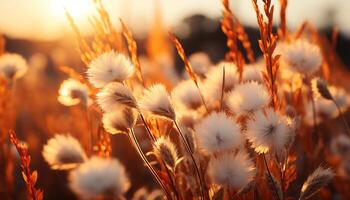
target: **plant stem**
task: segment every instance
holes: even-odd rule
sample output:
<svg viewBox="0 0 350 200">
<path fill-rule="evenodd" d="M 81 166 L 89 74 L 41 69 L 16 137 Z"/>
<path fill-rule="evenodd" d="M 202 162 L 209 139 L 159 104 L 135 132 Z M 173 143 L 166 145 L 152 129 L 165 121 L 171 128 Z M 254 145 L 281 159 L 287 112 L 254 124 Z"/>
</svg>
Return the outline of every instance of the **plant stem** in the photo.
<svg viewBox="0 0 350 200">
<path fill-rule="evenodd" d="M 138 110 L 140 117 L 145 127 L 148 134 L 148 135 L 153 142 L 157 141 L 156 140 L 155 138 L 151 132 L 143 115 L 140 110 Z"/>
<path fill-rule="evenodd" d="M 223 108 L 223 102 L 225 90 L 225 66 L 223 66 L 223 70 L 222 83 L 221 93 L 220 104 L 220 110 L 224 109 Z"/>
<path fill-rule="evenodd" d="M 263 154 L 263 157 L 267 172 L 268 172 L 269 178 L 270 178 L 274 189 L 275 195 L 276 195 L 278 200 L 281 200 L 278 193 L 277 186 L 276 187 L 274 180 L 273 182 L 273 178 L 268 166 L 265 154 Z"/>
<path fill-rule="evenodd" d="M 333 98 L 332 100 L 333 102 L 337 108 L 340 116 L 342 120 L 346 130 L 347 133 L 350 137 L 350 129 L 348 124 L 342 111 L 340 107 Z"/>
<path fill-rule="evenodd" d="M 167 197 L 167 198 L 171 199 L 171 196 L 165 186 L 161 179 L 155 171 L 152 166 L 147 159 L 147 158 L 143 152 L 138 142 L 135 134 L 133 128 L 130 129 L 129 137 L 131 141 L 134 145 L 138 153 L 148 168 L 152 175 L 156 180 L 163 190 Z"/>
<path fill-rule="evenodd" d="M 190 144 L 189 146 L 188 142 L 182 132 L 176 120 L 173 120 L 174 123 L 185 145 L 187 151 L 190 155 L 192 161 L 195 167 L 195 169 L 197 176 L 199 180 L 201 193 L 203 199 L 205 199 L 203 184 L 201 174 L 199 168 L 195 159 L 193 155 L 193 151 L 191 149 Z"/>
</svg>

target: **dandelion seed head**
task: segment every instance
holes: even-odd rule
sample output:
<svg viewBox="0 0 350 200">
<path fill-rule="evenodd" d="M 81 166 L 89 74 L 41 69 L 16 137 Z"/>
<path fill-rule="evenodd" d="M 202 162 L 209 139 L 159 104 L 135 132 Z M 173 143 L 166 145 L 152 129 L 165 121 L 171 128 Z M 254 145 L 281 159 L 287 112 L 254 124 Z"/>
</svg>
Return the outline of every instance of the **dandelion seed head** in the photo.
<svg viewBox="0 0 350 200">
<path fill-rule="evenodd" d="M 212 64 L 212 63 L 208 55 L 209 54 L 207 54 L 203 52 L 198 52 L 191 55 L 190 54 L 189 60 L 192 66 L 194 72 L 201 77 L 205 77 L 205 75 L 209 69 Z M 186 72 L 186 77 L 188 77 L 188 75 Z"/>
<path fill-rule="evenodd" d="M 289 139 L 291 133 L 289 127 L 288 127 L 284 118 L 278 114 L 271 108 L 266 108 L 265 113 L 261 110 L 257 111 L 254 115 L 252 119 L 248 121 L 247 126 L 246 135 L 248 139 L 252 144 L 252 148 L 253 147 L 257 153 L 266 153 L 269 151 L 274 150 L 274 152 L 279 152 L 285 148 Z"/>
<path fill-rule="evenodd" d="M 297 40 L 285 46 L 283 50 L 282 59 L 294 70 L 303 74 L 307 75 L 311 75 L 317 71 L 320 67 L 322 63 L 322 57 L 321 52 L 318 46 L 311 43 L 305 40 Z"/>
<path fill-rule="evenodd" d="M 225 153 L 220 156 L 216 157 L 212 157 L 209 162 L 207 172 L 210 178 L 214 184 L 218 185 L 222 185 L 230 188 L 239 189 L 243 188 L 249 184 L 253 179 L 255 175 L 256 171 L 253 163 L 250 159 L 247 153 L 243 151 L 239 151 L 237 154 L 229 153 Z"/>
<path fill-rule="evenodd" d="M 121 106 L 121 105 L 126 106 L 133 108 L 137 108 L 137 103 L 132 93 L 127 87 L 120 83 L 115 82 L 107 84 L 97 95 L 96 94 L 97 98 L 96 101 L 103 111 L 108 112 L 112 112 L 116 109 Z"/>
<path fill-rule="evenodd" d="M 28 68 L 26 60 L 20 55 L 19 54 L 11 53 L 6 53 L 0 56 L 0 74 L 7 79 L 11 80 L 20 78 L 26 74 Z"/>
<path fill-rule="evenodd" d="M 84 162 L 87 158 L 85 153 L 82 147 L 77 139 L 68 134 L 66 135 L 60 134 L 56 134 L 53 138 L 49 139 L 46 145 L 44 145 L 42 152 L 43 157 L 52 169 L 56 169 L 61 170 L 71 169 L 75 167 L 79 164 Z"/>
<path fill-rule="evenodd" d="M 229 150 L 238 148 L 242 145 L 244 140 L 243 136 L 240 132 L 240 128 L 238 124 L 237 124 L 224 113 L 222 112 L 217 113 L 213 112 L 204 118 L 200 123 L 195 126 L 195 132 L 196 138 L 198 142 L 199 147 L 200 147 L 208 153 L 213 153 L 218 151 Z"/>
<path fill-rule="evenodd" d="M 77 105 L 77 104 L 81 103 L 85 105 L 89 105 L 91 103 L 91 99 L 89 97 L 89 92 L 88 87 L 84 84 L 74 79 L 67 79 L 62 82 L 59 89 L 59 93 L 58 100 L 62 105 L 69 106 Z"/>
<path fill-rule="evenodd" d="M 270 102 L 270 98 L 269 95 L 264 86 L 256 82 L 245 82 L 247 83 L 243 83 L 236 86 L 233 91 L 228 94 L 228 103 L 227 101 L 228 106 L 231 110 L 233 112 L 237 114 L 248 114 L 254 112 L 259 109 L 263 108 L 265 106 Z"/>
<path fill-rule="evenodd" d="M 111 82 L 122 82 L 133 75 L 134 71 L 134 67 L 130 61 L 124 54 L 118 53 L 114 51 L 110 51 L 102 54 L 96 58 L 89 64 L 87 72 L 88 79 L 93 86 L 97 88 L 101 88 L 105 86 Z"/>
<path fill-rule="evenodd" d="M 124 166 L 116 159 L 112 159 L 96 157 L 93 157 L 87 161 L 74 170 L 69 174 L 70 188 L 80 197 L 84 199 L 90 199 L 102 197 L 121 197 L 130 187 L 130 183 L 129 179 L 126 174 Z"/>
<path fill-rule="evenodd" d="M 202 105 L 202 102 L 200 94 L 198 89 L 194 82 L 191 80 L 185 80 L 176 85 L 171 94 L 172 99 L 175 105 L 176 106 L 183 107 L 187 109 L 196 109 Z"/>
<path fill-rule="evenodd" d="M 103 124 L 105 130 L 111 134 L 126 133 L 128 133 L 130 129 L 134 127 L 136 123 L 137 117 L 137 113 L 133 109 L 126 107 L 119 107 L 119 108 L 112 112 L 104 113 L 102 120 Z"/>
<path fill-rule="evenodd" d="M 175 144 L 171 142 L 170 138 L 162 136 L 163 137 L 158 138 L 154 144 L 154 151 L 171 169 L 175 169 L 177 162 L 179 159 L 179 158 Z"/>
<path fill-rule="evenodd" d="M 169 95 L 164 85 L 160 84 L 156 84 L 151 86 L 144 91 L 144 94 L 139 101 L 139 107 L 145 111 L 147 111 L 155 115 L 167 118 L 174 120 L 175 118 L 175 112 Z"/>
</svg>

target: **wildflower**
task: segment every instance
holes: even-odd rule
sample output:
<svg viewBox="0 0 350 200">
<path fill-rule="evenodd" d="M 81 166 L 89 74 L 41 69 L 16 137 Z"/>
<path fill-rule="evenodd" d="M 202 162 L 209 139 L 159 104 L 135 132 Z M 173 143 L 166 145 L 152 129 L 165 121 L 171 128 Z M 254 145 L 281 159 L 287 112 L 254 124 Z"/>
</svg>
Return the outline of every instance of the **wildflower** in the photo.
<svg viewBox="0 0 350 200">
<path fill-rule="evenodd" d="M 66 106 L 71 106 L 76 105 L 80 103 L 87 105 L 89 104 L 91 100 L 89 99 L 88 92 L 89 94 L 88 88 L 86 85 L 76 80 L 72 79 L 67 79 L 62 82 L 60 86 L 59 91 L 58 101 L 62 104 Z"/>
<path fill-rule="evenodd" d="M 304 183 L 302 187 L 300 197 L 299 199 L 302 200 L 306 199 L 310 197 L 314 194 L 318 192 L 321 188 L 329 183 L 334 176 L 334 174 L 332 170 L 328 168 L 327 169 L 321 168 L 323 167 L 318 167 L 307 179 Z"/>
<path fill-rule="evenodd" d="M 238 82 L 237 68 L 236 67 L 233 63 L 220 63 L 218 66 L 213 68 L 208 71 L 207 75 L 207 79 L 206 79 L 204 84 L 206 88 L 204 95 L 207 99 L 211 101 L 215 101 L 219 100 L 222 94 L 223 76 L 223 70 L 225 67 L 224 92 L 228 92 L 231 91 Z"/>
<path fill-rule="evenodd" d="M 103 125 L 106 131 L 112 134 L 124 133 L 128 133 L 131 128 L 135 126 L 137 118 L 135 111 L 130 108 L 126 107 L 121 107 L 112 112 L 109 112 L 104 114 L 102 119 Z"/>
<path fill-rule="evenodd" d="M 322 57 L 321 52 L 318 46 L 312 44 L 305 40 L 298 40 L 288 45 L 286 45 L 282 55 L 282 57 L 287 64 L 293 69 L 296 71 L 306 75 L 311 75 L 317 71 L 320 67 L 322 63 Z"/>
<path fill-rule="evenodd" d="M 244 188 L 246 186 L 252 181 L 255 174 L 255 169 L 253 163 L 248 156 L 248 154 L 240 150 L 237 154 L 230 153 L 226 153 L 221 155 L 217 157 L 212 157 L 209 162 L 207 170 L 207 173 L 211 179 L 214 184 L 221 185 L 231 188 L 238 189 Z"/>
<path fill-rule="evenodd" d="M 27 71 L 27 65 L 26 61 L 21 55 L 13 53 L 7 53 L 0 56 L 0 74 L 7 79 L 11 79 L 9 80 L 21 78 Z"/>
<path fill-rule="evenodd" d="M 93 157 L 87 161 L 74 170 L 69 174 L 70 188 L 80 197 L 84 199 L 89 199 L 105 197 L 113 198 L 117 198 L 122 196 L 130 187 L 130 183 L 129 179 L 126 174 L 125 169 L 119 161 L 115 159 L 110 159 L 97 157 Z"/>
<path fill-rule="evenodd" d="M 175 105 L 179 105 L 180 107 L 184 107 L 188 109 L 196 109 L 200 106 L 202 105 L 201 97 L 198 89 L 195 84 L 192 80 L 187 80 L 179 83 L 173 90 L 171 94 L 172 99 L 175 103 Z"/>
<path fill-rule="evenodd" d="M 174 170 L 177 164 L 179 163 L 180 159 L 179 159 L 176 147 L 171 141 L 168 137 L 161 136 L 163 137 L 158 138 L 156 142 L 154 144 L 154 151 L 158 157 L 162 159 L 165 163 L 168 166 L 172 169 Z"/>
<path fill-rule="evenodd" d="M 175 112 L 171 102 L 171 100 L 167 91 L 166 90 L 165 86 L 161 84 L 155 84 L 144 91 L 144 95 L 141 98 L 139 104 L 140 108 L 146 111 L 148 111 L 155 115 L 156 115 L 174 120 L 175 120 Z"/>
<path fill-rule="evenodd" d="M 130 61 L 125 55 L 112 51 L 104 53 L 96 58 L 91 62 L 87 71 L 89 81 L 93 86 L 97 88 L 101 88 L 105 86 L 111 82 L 122 82 L 126 79 L 131 77 L 135 71 L 134 67 Z"/>
<path fill-rule="evenodd" d="M 47 142 L 43 149 L 42 153 L 44 158 L 49 164 L 52 169 L 64 170 L 73 168 L 77 166 L 77 164 L 83 163 L 86 159 L 86 155 L 78 140 L 77 140 L 70 135 L 57 134 Z"/>
<path fill-rule="evenodd" d="M 255 82 L 248 82 L 237 85 L 233 91 L 229 93 L 228 98 L 228 105 L 229 107 L 234 113 L 239 114 L 247 114 L 255 111 L 265 106 L 269 103 L 270 99 L 269 95 L 264 86 Z"/>
<path fill-rule="evenodd" d="M 242 76 L 242 80 L 245 82 L 253 81 L 257 82 L 261 84 L 263 82 L 262 75 L 261 76 L 262 71 L 261 67 L 252 65 L 249 65 L 245 66 Z"/>
<path fill-rule="evenodd" d="M 265 113 L 261 110 L 260 110 L 254 114 L 254 118 L 252 120 L 248 121 L 247 126 L 246 135 L 248 139 L 251 143 L 257 153 L 266 153 L 273 149 L 277 152 L 283 150 L 286 146 L 290 138 L 290 129 L 287 125 L 283 117 L 278 114 L 271 108 L 267 108 Z"/>
<path fill-rule="evenodd" d="M 204 149 L 207 153 L 213 153 L 218 151 L 234 149 L 240 147 L 243 143 L 243 137 L 240 132 L 240 128 L 238 124 L 237 124 L 224 113 L 223 112 L 217 113 L 214 112 L 210 114 L 201 121 L 195 128 L 196 136 L 198 141 L 198 145 Z"/>
<path fill-rule="evenodd" d="M 201 77 L 205 77 L 205 73 L 207 72 L 209 68 L 212 64 L 212 63 L 209 57 L 206 53 L 202 52 L 196 52 L 198 53 L 193 53 L 189 58 L 189 60 L 192 66 L 194 72 Z M 185 74 L 188 76 L 186 72 Z"/>
<path fill-rule="evenodd" d="M 103 111 L 107 112 L 111 112 L 113 111 L 122 105 L 127 106 L 132 108 L 136 108 L 137 106 L 136 100 L 130 90 L 125 86 L 120 83 L 114 82 L 106 85 L 97 95 L 97 102 Z"/>
</svg>

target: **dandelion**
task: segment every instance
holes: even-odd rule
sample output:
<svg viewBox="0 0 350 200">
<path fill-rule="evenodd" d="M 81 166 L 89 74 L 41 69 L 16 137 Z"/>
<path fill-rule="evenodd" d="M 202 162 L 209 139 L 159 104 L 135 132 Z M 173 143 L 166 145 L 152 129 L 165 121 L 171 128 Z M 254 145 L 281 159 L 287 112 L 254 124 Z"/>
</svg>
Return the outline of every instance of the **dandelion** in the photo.
<svg viewBox="0 0 350 200">
<path fill-rule="evenodd" d="M 291 131 L 289 127 L 288 127 L 284 118 L 278 114 L 271 108 L 268 108 L 264 111 L 260 110 L 254 114 L 253 120 L 248 121 L 247 126 L 246 135 L 248 139 L 252 144 L 253 147 L 257 153 L 266 153 L 271 150 L 275 150 L 275 152 L 279 152 L 285 148 L 290 138 Z"/>
<path fill-rule="evenodd" d="M 68 134 L 66 135 L 61 134 L 57 134 L 47 142 L 43 149 L 42 153 L 44 158 L 48 163 L 52 169 L 56 169 L 61 170 L 71 169 L 75 167 L 79 164 L 84 162 L 86 159 L 86 155 L 78 140 Z"/>
<path fill-rule="evenodd" d="M 174 120 L 175 120 L 175 112 L 173 107 L 171 101 L 170 97 L 164 85 L 160 84 L 155 84 L 144 91 L 144 95 L 140 98 L 139 104 L 140 108 L 153 114 L 156 115 Z"/>
<path fill-rule="evenodd" d="M 240 128 L 238 124 L 237 124 L 224 113 L 223 112 L 217 113 L 213 112 L 206 117 L 195 127 L 196 137 L 199 146 L 209 153 L 213 153 L 219 151 L 235 149 L 240 147 L 243 143 L 244 139 L 240 132 Z"/>
<path fill-rule="evenodd" d="M 91 100 L 90 99 L 88 95 L 89 93 L 88 87 L 84 84 L 76 80 L 72 79 L 67 79 L 62 82 L 60 86 L 59 91 L 58 101 L 62 104 L 66 106 L 72 106 L 81 103 L 85 105 L 89 105 Z"/>
<path fill-rule="evenodd" d="M 120 83 L 115 82 L 107 84 L 97 95 L 97 97 L 96 101 L 103 111 L 108 112 L 112 112 L 116 109 L 122 105 L 127 106 L 132 108 L 136 108 L 137 106 L 136 100 L 131 92 L 127 87 Z"/>
<path fill-rule="evenodd" d="M 129 179 L 126 174 L 124 166 L 116 159 L 110 159 L 97 157 L 93 157 L 87 161 L 74 170 L 69 174 L 70 188 L 80 197 L 84 199 L 89 199 L 105 197 L 112 198 L 118 198 L 123 196 L 126 191 L 130 188 L 130 183 Z"/>
<path fill-rule="evenodd" d="M 154 144 L 154 151 L 158 157 L 162 159 L 168 167 L 169 166 L 173 171 L 179 162 L 180 160 L 177 151 L 176 146 L 171 141 L 168 137 L 167 137 L 161 136 L 163 137 L 158 138 Z"/>
<path fill-rule="evenodd" d="M 187 80 L 179 83 L 173 90 L 171 94 L 172 99 L 175 103 L 175 105 L 189 109 L 196 109 L 202 105 L 202 102 L 200 94 L 195 84 L 192 80 Z"/>
<path fill-rule="evenodd" d="M 309 76 L 316 72 L 320 67 L 322 63 L 322 57 L 321 52 L 318 46 L 311 43 L 305 40 L 298 40 L 288 45 L 286 45 L 283 51 L 282 57 L 287 64 L 293 69 L 296 71 Z"/>
<path fill-rule="evenodd" d="M 114 51 L 110 51 L 102 54 L 91 62 L 88 68 L 87 72 L 88 78 L 90 82 L 93 86 L 97 88 L 101 88 L 105 86 L 111 82 L 122 82 L 133 75 L 134 71 L 134 67 L 130 61 L 124 54 L 118 53 Z"/>
<path fill-rule="evenodd" d="M 316 193 L 324 186 L 328 184 L 334 176 L 334 174 L 332 170 L 328 168 L 327 169 L 321 168 L 323 167 L 318 167 L 307 179 L 305 183 L 303 185 L 301 191 L 300 198 L 298 199 L 302 200 L 306 199 L 310 197 Z"/>
<path fill-rule="evenodd" d="M 237 85 L 233 91 L 228 94 L 228 106 L 234 113 L 239 114 L 248 114 L 257 111 L 257 110 L 262 108 L 267 105 L 270 101 L 270 99 L 269 95 L 264 86 L 256 82 L 248 82 Z"/>
<path fill-rule="evenodd" d="M 230 188 L 237 189 L 241 189 L 248 185 L 253 179 L 255 175 L 255 170 L 253 162 L 249 158 L 248 154 L 243 151 L 240 151 L 236 154 L 230 153 L 226 153 L 221 155 L 217 157 L 212 157 L 209 162 L 207 170 L 207 173 L 214 184 L 218 185 L 222 185 Z"/>
<path fill-rule="evenodd" d="M 224 84 L 225 82 L 224 88 L 224 92 L 228 92 L 231 91 L 238 82 L 238 80 L 237 67 L 232 63 L 221 63 L 217 65 L 219 66 L 213 68 L 208 71 L 207 76 L 207 77 L 204 84 L 206 88 L 204 95 L 207 99 L 211 101 L 215 101 L 219 100 L 222 94 L 223 76 L 223 70 L 225 67 L 225 75 Z"/>
<path fill-rule="evenodd" d="M 7 79 L 9 79 L 9 80 L 21 78 L 27 71 L 28 66 L 27 65 L 26 61 L 21 55 L 13 53 L 7 53 L 0 56 L 0 74 Z"/>
<path fill-rule="evenodd" d="M 106 131 L 112 134 L 124 133 L 128 133 L 130 129 L 134 127 L 136 123 L 137 117 L 137 115 L 135 111 L 130 108 L 126 107 L 121 107 L 112 112 L 109 112 L 104 114 L 102 120 L 104 128 Z"/>
</svg>

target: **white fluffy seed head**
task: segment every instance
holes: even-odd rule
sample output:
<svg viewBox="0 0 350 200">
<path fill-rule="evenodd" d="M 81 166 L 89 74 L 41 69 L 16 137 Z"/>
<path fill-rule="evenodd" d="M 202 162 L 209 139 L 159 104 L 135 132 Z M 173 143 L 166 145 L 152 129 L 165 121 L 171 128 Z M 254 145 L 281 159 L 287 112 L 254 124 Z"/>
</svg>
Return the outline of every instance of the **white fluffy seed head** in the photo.
<svg viewBox="0 0 350 200">
<path fill-rule="evenodd" d="M 21 78 L 27 71 L 28 68 L 26 60 L 20 55 L 19 54 L 11 53 L 6 53 L 0 56 L 0 75 L 1 75 L 5 78 L 10 80 L 15 79 Z"/>
<path fill-rule="evenodd" d="M 212 153 L 220 151 L 236 149 L 243 145 L 244 140 L 243 136 L 240 132 L 240 128 L 238 124 L 237 124 L 223 112 L 218 112 L 220 113 L 213 112 L 203 119 L 200 123 L 195 126 L 195 133 L 198 144 L 204 151 L 208 153 Z"/>
<path fill-rule="evenodd" d="M 268 108 L 264 111 L 260 110 L 255 113 L 252 120 L 248 121 L 247 126 L 246 135 L 248 139 L 252 144 L 252 148 L 253 147 L 257 153 L 267 153 L 268 151 L 281 152 L 288 144 L 290 137 L 291 131 L 290 127 L 288 127 L 284 117 L 278 114 L 271 108 Z"/>
<path fill-rule="evenodd" d="M 266 106 L 270 102 L 270 98 L 268 93 L 265 87 L 262 85 L 256 82 L 245 82 L 247 83 L 243 83 L 236 86 L 233 91 L 228 94 L 228 100 L 227 104 L 231 111 L 237 114 L 248 114 L 256 111 Z"/>
<path fill-rule="evenodd" d="M 162 136 L 163 137 L 158 138 L 154 144 L 154 151 L 158 157 L 162 159 L 165 163 L 168 166 L 172 169 L 174 170 L 177 164 L 177 162 L 179 159 L 179 158 L 175 144 L 171 142 L 170 138 Z"/>
<path fill-rule="evenodd" d="M 243 188 L 252 181 L 255 175 L 256 171 L 253 163 L 250 159 L 247 153 L 243 151 L 239 151 L 237 154 L 229 153 L 225 153 L 217 157 L 212 157 L 209 162 L 207 170 L 207 173 L 214 184 L 229 187 L 229 188 L 238 190 Z"/>
<path fill-rule="evenodd" d="M 225 80 L 224 92 L 228 92 L 231 91 L 238 82 L 237 68 L 233 63 L 229 63 L 223 62 L 225 63 L 221 63 L 209 70 L 206 76 L 207 77 L 204 83 L 205 89 L 203 94 L 208 101 L 219 101 L 222 94 L 222 90 L 223 80 Z M 225 68 L 225 79 L 223 79 L 223 68 Z"/>
<path fill-rule="evenodd" d="M 80 103 L 87 105 L 90 103 L 89 92 L 88 87 L 84 84 L 76 80 L 72 79 L 67 79 L 62 82 L 59 89 L 58 94 L 59 92 L 58 100 L 60 103 L 66 106 L 71 106 L 76 105 Z"/>
<path fill-rule="evenodd" d="M 134 67 L 128 58 L 124 55 L 120 53 L 114 51 L 110 51 L 100 55 L 91 62 L 88 67 L 87 73 L 89 82 L 96 88 L 101 88 L 105 86 L 111 82 L 122 82 L 133 75 L 134 71 Z"/>
<path fill-rule="evenodd" d="M 127 87 L 120 83 L 114 82 L 108 84 L 96 95 L 97 97 L 97 102 L 101 109 L 105 112 L 112 112 L 116 109 L 122 105 L 125 106 L 133 108 L 137 108 L 137 103 L 132 93 Z"/>
<path fill-rule="evenodd" d="M 155 115 L 167 118 L 174 120 L 175 118 L 175 112 L 169 95 L 164 85 L 160 84 L 156 84 L 151 86 L 144 91 L 144 93 L 139 102 L 139 107 L 145 111 L 147 111 Z"/>
<path fill-rule="evenodd" d="M 194 72 L 201 77 L 204 77 L 207 72 L 212 64 L 212 63 L 209 57 L 206 53 L 202 52 L 198 52 L 196 53 L 192 53 L 194 54 L 190 55 L 189 60 L 192 66 Z M 187 73 L 186 74 L 188 77 Z"/>
<path fill-rule="evenodd" d="M 305 40 L 297 40 L 284 47 L 282 55 L 282 59 L 294 70 L 305 75 L 311 75 L 317 71 L 320 67 L 322 63 L 322 57 L 321 52 L 318 46 L 311 43 Z"/>
<path fill-rule="evenodd" d="M 110 159 L 97 157 L 93 157 L 87 161 L 69 174 L 70 188 L 81 198 L 86 199 L 103 198 L 101 197 L 113 198 L 117 198 L 123 196 L 126 191 L 130 188 L 130 183 L 129 179 L 126 174 L 124 166 L 116 159 Z"/>
<path fill-rule="evenodd" d="M 263 69 L 258 65 L 249 65 L 245 66 L 245 67 L 243 71 L 242 78 L 242 79 L 244 82 L 248 82 L 253 81 L 257 82 L 261 84 L 263 82 L 262 73 Z"/>
<path fill-rule="evenodd" d="M 128 133 L 130 129 L 134 127 L 136 123 L 137 118 L 137 114 L 132 108 L 124 107 L 120 107 L 113 112 L 109 112 L 104 114 L 102 119 L 103 125 L 105 130 L 111 134 L 126 133 Z"/>
<path fill-rule="evenodd" d="M 172 91 L 171 96 L 173 101 L 175 105 L 181 108 L 192 109 L 196 109 L 202 105 L 201 97 L 198 89 L 195 84 L 192 80 L 185 80 L 187 81 L 183 81 L 176 85 L 176 86 Z"/>
<path fill-rule="evenodd" d="M 42 154 L 44 158 L 48 163 L 52 169 L 64 170 L 71 169 L 75 167 L 79 164 L 84 162 L 86 159 L 86 155 L 78 140 L 77 140 L 70 135 L 57 134 L 53 138 L 49 139 L 47 143 L 43 148 Z"/>
</svg>

